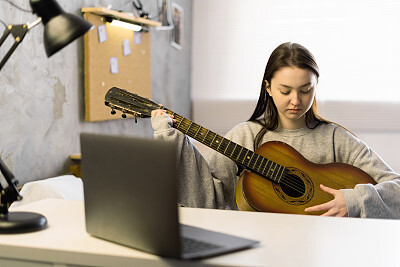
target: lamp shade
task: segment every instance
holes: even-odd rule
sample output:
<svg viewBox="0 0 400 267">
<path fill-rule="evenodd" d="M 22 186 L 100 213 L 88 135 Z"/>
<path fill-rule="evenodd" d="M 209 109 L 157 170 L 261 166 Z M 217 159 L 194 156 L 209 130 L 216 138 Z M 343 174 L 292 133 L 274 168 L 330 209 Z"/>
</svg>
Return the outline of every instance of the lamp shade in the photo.
<svg viewBox="0 0 400 267">
<path fill-rule="evenodd" d="M 93 27 L 93 25 L 77 15 L 66 13 L 55 0 L 30 0 L 30 4 L 34 13 L 41 17 L 44 25 L 44 43 L 47 56 L 51 56 L 76 39 L 85 33 Z"/>
</svg>

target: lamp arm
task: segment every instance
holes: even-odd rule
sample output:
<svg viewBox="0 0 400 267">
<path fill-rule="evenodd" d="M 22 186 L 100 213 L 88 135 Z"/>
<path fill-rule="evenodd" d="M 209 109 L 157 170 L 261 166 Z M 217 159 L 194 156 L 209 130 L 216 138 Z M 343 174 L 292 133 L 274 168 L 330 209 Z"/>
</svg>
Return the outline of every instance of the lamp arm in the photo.
<svg viewBox="0 0 400 267">
<path fill-rule="evenodd" d="M 4 214 L 3 215 L 8 213 L 8 203 L 11 203 L 16 200 L 21 200 L 22 198 L 16 186 L 18 183 L 18 179 L 17 181 L 12 173 L 4 163 L 0 158 L 0 170 L 6 180 L 7 186 L 5 189 L 0 183 L 1 194 L 0 199 L 0 214 Z"/>
<path fill-rule="evenodd" d="M 42 20 L 42 19 L 40 16 L 37 20 L 31 23 L 27 23 L 28 30 L 29 30 L 39 24 Z"/>
<path fill-rule="evenodd" d="M 40 23 L 41 22 L 41 18 L 40 18 L 35 21 L 31 23 L 22 24 L 18 25 L 8 25 L 3 33 L 3 34 L 0 40 L 0 47 L 4 42 L 11 33 L 16 41 L 14 43 L 5 55 L 1 62 L 0 63 L 0 71 L 2 68 L 13 53 L 17 47 L 22 41 L 29 30 Z"/>
</svg>

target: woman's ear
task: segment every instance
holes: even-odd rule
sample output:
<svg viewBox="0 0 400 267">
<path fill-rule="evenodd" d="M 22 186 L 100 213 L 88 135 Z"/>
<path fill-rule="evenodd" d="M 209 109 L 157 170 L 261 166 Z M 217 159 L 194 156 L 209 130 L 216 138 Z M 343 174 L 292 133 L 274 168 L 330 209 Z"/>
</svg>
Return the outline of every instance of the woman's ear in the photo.
<svg viewBox="0 0 400 267">
<path fill-rule="evenodd" d="M 267 91 L 270 96 L 271 96 L 271 88 L 270 84 L 267 80 L 263 80 L 265 81 L 266 92 Z"/>
</svg>

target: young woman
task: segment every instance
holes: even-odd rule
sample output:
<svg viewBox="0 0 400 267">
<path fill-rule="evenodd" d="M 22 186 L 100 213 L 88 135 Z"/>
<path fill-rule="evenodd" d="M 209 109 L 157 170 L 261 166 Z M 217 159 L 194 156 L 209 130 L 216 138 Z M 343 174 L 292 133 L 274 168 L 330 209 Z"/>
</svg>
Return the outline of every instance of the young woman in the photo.
<svg viewBox="0 0 400 267">
<path fill-rule="evenodd" d="M 226 138 L 253 151 L 262 144 L 268 141 L 279 141 L 289 144 L 311 162 L 322 164 L 334 162 L 342 162 L 358 167 L 370 175 L 379 184 L 359 184 L 353 189 L 345 189 L 337 190 L 320 185 L 322 190 L 334 196 L 333 200 L 317 206 L 307 208 L 305 212 L 325 211 L 324 216 L 336 216 L 390 218 L 400 218 L 400 175 L 396 173 L 372 150 L 364 143 L 342 127 L 321 118 L 317 113 L 315 96 L 319 75 L 319 69 L 313 56 L 305 47 L 295 43 L 284 43 L 277 47 L 272 53 L 268 61 L 262 82 L 260 96 L 254 112 L 249 121 L 239 124 L 226 134 Z M 155 138 L 175 141 L 178 148 L 179 176 L 179 202 L 185 206 L 209 208 L 236 209 L 235 190 L 238 180 L 238 167 L 232 160 L 215 151 L 211 152 L 204 158 L 185 135 L 172 127 L 174 119 L 161 110 L 152 111 L 152 123 Z"/>
</svg>

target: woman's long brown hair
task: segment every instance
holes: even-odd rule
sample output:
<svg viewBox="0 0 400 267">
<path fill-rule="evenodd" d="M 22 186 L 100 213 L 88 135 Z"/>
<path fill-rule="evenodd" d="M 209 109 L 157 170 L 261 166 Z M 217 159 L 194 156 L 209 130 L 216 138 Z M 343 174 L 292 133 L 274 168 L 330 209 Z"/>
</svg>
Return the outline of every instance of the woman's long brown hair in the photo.
<svg viewBox="0 0 400 267">
<path fill-rule="evenodd" d="M 275 72 L 284 67 L 295 67 L 310 70 L 319 78 L 319 68 L 314 57 L 306 48 L 299 44 L 287 42 L 280 45 L 273 51 L 267 63 L 262 82 L 260 94 L 256 107 L 249 121 L 254 121 L 261 124 L 263 127 L 257 135 L 255 139 L 254 150 L 258 147 L 262 138 L 267 130 L 273 131 L 277 128 L 279 123 L 278 116 L 278 112 L 272 98 L 267 91 L 267 82 L 270 85 Z M 326 123 L 330 122 L 320 116 L 317 111 L 317 105 L 315 97 L 314 97 L 312 105 L 305 115 L 306 126 L 310 128 L 315 128 L 321 123 Z"/>
</svg>

